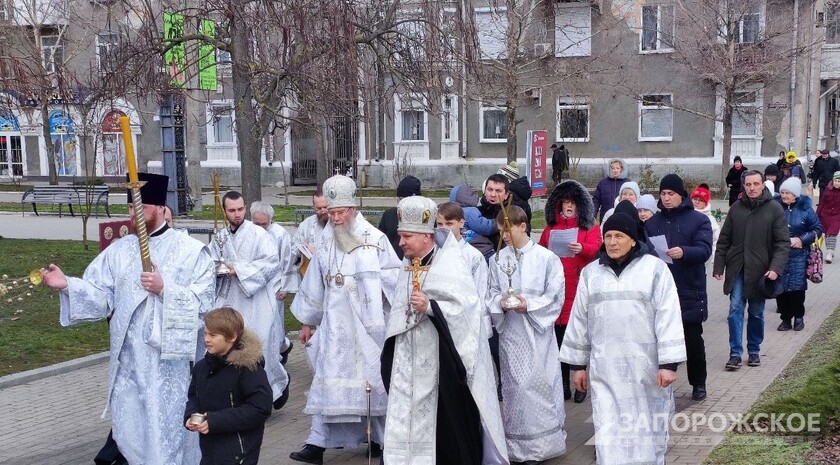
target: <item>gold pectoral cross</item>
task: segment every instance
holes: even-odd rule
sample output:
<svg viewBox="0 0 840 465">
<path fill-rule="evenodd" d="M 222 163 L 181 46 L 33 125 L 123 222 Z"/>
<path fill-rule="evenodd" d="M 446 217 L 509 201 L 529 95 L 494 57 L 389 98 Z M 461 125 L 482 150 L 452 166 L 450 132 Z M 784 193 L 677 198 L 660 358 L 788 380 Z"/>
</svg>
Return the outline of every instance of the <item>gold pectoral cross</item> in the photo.
<svg viewBox="0 0 840 465">
<path fill-rule="evenodd" d="M 421 266 L 422 259 L 416 257 L 411 260 L 412 265 L 404 267 L 405 271 L 410 271 L 413 273 L 412 278 L 412 282 L 413 290 L 419 291 L 421 287 L 420 282 L 420 273 L 423 271 L 428 271 L 430 266 Z"/>
</svg>

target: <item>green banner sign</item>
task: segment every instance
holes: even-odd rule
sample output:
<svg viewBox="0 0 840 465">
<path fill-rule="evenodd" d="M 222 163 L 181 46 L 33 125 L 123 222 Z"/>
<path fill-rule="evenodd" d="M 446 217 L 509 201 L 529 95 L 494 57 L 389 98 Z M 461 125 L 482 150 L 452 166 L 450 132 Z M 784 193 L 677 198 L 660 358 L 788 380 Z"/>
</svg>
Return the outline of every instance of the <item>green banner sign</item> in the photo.
<svg viewBox="0 0 840 465">
<path fill-rule="evenodd" d="M 184 87 L 186 83 L 186 64 L 185 47 L 182 42 L 172 46 L 172 40 L 177 40 L 182 38 L 184 34 L 184 19 L 183 15 L 164 12 L 163 16 L 164 22 L 164 34 L 165 44 L 168 48 L 164 55 L 165 66 L 171 80 L 171 84 L 176 87 Z"/>
<path fill-rule="evenodd" d="M 199 70 L 199 90 L 217 91 L 217 86 L 216 53 L 216 46 L 210 41 L 203 41 L 199 47 L 199 56 L 198 60 Z M 211 20 L 200 20 L 199 25 L 199 32 L 203 35 L 210 38 L 215 38 L 215 22 Z"/>
</svg>

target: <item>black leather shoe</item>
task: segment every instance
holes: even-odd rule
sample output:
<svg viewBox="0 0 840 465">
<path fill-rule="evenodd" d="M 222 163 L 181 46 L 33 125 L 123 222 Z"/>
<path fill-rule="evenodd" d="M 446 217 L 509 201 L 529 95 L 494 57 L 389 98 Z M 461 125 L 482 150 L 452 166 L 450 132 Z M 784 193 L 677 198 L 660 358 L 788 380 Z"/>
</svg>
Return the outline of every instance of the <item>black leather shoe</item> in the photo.
<svg viewBox="0 0 840 465">
<path fill-rule="evenodd" d="M 733 371 L 737 370 L 741 367 L 742 361 L 741 357 L 735 356 L 731 356 L 728 362 L 726 363 L 725 368 L 726 371 Z"/>
<path fill-rule="evenodd" d="M 586 391 L 581 391 L 575 390 L 573 398 L 575 404 L 576 403 L 581 403 L 585 400 L 587 393 Z"/>
<path fill-rule="evenodd" d="M 750 354 L 748 358 L 747 365 L 751 367 L 756 367 L 761 365 L 760 358 L 761 357 L 757 354 Z"/>
<path fill-rule="evenodd" d="M 796 331 L 800 331 L 804 329 L 804 319 L 802 318 L 795 318 L 794 321 L 793 330 Z"/>
<path fill-rule="evenodd" d="M 696 385 L 698 386 L 693 386 L 692 395 L 692 399 L 697 401 L 704 400 L 707 396 L 707 394 L 706 389 L 704 385 Z"/>
<path fill-rule="evenodd" d="M 372 458 L 378 458 L 382 456 L 382 446 L 375 442 L 372 442 L 368 447 L 368 455 Z"/>
<path fill-rule="evenodd" d="M 288 355 L 291 351 L 293 349 L 294 345 L 292 341 L 289 341 L 289 345 L 288 348 L 280 353 L 281 357 L 281 364 L 284 365 L 287 363 Z"/>
<path fill-rule="evenodd" d="M 783 320 L 779 325 L 777 328 L 778 331 L 788 331 L 792 329 L 792 327 L 790 321 L 787 321 Z"/>
<path fill-rule="evenodd" d="M 309 444 L 306 444 L 301 451 L 291 453 L 289 457 L 293 460 L 300 462 L 315 464 L 319 465 L 323 464 L 323 454 L 326 449 Z"/>
<path fill-rule="evenodd" d="M 290 392 L 291 376 L 287 372 L 288 379 L 288 383 L 286 387 L 282 392 L 280 397 L 273 402 L 273 407 L 275 410 L 279 410 L 286 404 L 289 399 L 290 395 L 289 390 Z"/>
</svg>

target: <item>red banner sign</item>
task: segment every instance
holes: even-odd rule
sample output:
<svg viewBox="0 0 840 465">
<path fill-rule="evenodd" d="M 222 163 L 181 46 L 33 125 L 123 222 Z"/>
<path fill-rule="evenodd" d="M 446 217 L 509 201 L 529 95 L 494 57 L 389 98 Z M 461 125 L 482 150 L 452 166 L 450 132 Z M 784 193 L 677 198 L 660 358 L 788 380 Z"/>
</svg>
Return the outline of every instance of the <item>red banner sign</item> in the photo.
<svg viewBox="0 0 840 465">
<path fill-rule="evenodd" d="M 528 170 L 528 176 L 532 190 L 532 197 L 538 197 L 546 195 L 547 169 L 548 135 L 548 131 L 544 130 L 532 130 L 527 132 L 528 145 L 527 150 L 528 156 L 527 160 Z"/>
</svg>

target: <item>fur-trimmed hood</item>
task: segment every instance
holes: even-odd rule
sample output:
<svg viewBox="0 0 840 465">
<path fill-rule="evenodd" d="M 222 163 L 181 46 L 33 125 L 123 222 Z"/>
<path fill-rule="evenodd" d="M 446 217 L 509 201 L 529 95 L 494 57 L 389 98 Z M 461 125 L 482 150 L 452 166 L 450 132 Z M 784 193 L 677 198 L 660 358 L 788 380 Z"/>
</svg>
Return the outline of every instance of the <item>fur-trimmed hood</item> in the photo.
<svg viewBox="0 0 840 465">
<path fill-rule="evenodd" d="M 578 210 L 578 218 L 577 223 L 580 228 L 586 230 L 591 229 L 595 224 L 595 211 L 592 197 L 584 186 L 578 182 L 573 180 L 567 180 L 557 185 L 548 198 L 545 210 L 546 222 L 549 226 L 556 224 L 557 209 L 561 207 L 563 199 L 569 199 L 575 202 Z"/>
<path fill-rule="evenodd" d="M 245 368 L 252 371 L 256 369 L 259 365 L 263 364 L 262 345 L 257 335 L 248 329 L 245 329 L 242 335 L 237 343 L 228 354 L 226 358 L 228 364 L 241 368 Z"/>
</svg>

